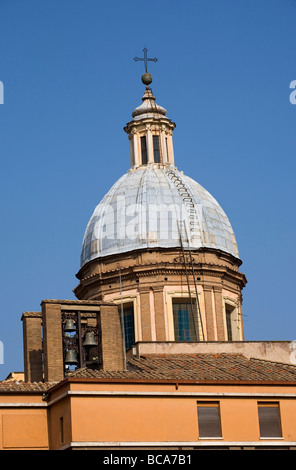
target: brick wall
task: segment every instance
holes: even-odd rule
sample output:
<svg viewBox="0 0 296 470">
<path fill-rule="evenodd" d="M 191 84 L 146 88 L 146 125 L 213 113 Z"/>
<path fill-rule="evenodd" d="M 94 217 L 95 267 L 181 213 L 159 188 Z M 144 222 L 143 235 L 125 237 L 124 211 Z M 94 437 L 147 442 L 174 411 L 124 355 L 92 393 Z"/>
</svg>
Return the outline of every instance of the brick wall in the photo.
<svg viewBox="0 0 296 470">
<path fill-rule="evenodd" d="M 61 307 L 60 304 L 53 303 L 42 301 L 43 342 L 44 360 L 44 378 L 46 382 L 53 382 L 63 380 L 64 376 L 63 356 L 62 337 Z"/>
<path fill-rule="evenodd" d="M 23 337 L 24 359 L 24 377 L 26 382 L 39 382 L 43 380 L 42 353 L 42 312 L 24 312 L 22 317 L 23 325 Z"/>
<path fill-rule="evenodd" d="M 103 369 L 107 371 L 121 370 L 125 370 L 124 351 L 123 340 L 120 317 L 119 311 L 117 306 L 102 305 L 100 308 L 101 328 L 102 345 L 101 347 L 102 355 Z"/>
</svg>

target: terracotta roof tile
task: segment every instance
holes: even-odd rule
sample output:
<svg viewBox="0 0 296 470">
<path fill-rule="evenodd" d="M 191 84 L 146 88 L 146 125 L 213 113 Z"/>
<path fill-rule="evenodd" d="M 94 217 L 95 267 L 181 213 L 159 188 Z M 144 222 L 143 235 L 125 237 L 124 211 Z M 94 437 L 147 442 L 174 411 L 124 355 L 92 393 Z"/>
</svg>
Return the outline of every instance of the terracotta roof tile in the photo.
<svg viewBox="0 0 296 470">
<path fill-rule="evenodd" d="M 110 372 L 98 370 L 81 369 L 71 374 L 71 377 L 90 378 L 112 378 L 166 380 L 193 380 L 200 381 L 204 380 L 213 381 L 274 381 L 287 382 L 296 381 L 296 366 L 287 364 L 267 361 L 256 359 L 249 359 L 242 355 L 230 354 L 190 354 L 168 355 L 153 354 L 131 359 L 128 362 L 126 371 L 118 371 Z"/>
<path fill-rule="evenodd" d="M 3 380 L 5 381 L 0 382 L 0 394 L 7 393 L 41 393 L 45 392 L 55 384 L 51 383 L 35 382 L 11 381 L 11 380 L 7 381 Z"/>
<path fill-rule="evenodd" d="M 144 380 L 209 381 L 228 381 L 233 382 L 237 381 L 276 382 L 296 382 L 296 365 L 268 361 L 246 357 L 238 354 L 181 354 L 177 355 L 165 354 L 144 355 L 139 358 L 134 357 L 128 360 L 126 371 L 112 371 L 94 370 L 83 368 L 69 374 L 69 378 L 92 379 L 129 379 Z M 44 393 L 53 387 L 56 383 L 29 383 L 9 380 L 0 382 L 0 394 L 9 393 Z"/>
</svg>

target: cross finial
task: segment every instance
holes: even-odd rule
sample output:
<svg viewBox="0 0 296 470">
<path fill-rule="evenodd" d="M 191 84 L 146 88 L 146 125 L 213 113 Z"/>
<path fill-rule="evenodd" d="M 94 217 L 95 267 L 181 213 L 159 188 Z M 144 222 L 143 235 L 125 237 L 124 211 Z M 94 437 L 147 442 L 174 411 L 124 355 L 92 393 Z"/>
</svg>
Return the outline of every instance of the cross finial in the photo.
<svg viewBox="0 0 296 470">
<path fill-rule="evenodd" d="M 150 61 L 156 62 L 159 60 L 156 58 L 148 58 L 147 55 L 147 51 L 149 51 L 145 48 L 143 49 L 144 55 L 144 57 L 142 58 L 135 57 L 134 60 L 137 61 L 144 61 L 145 69 L 146 74 L 147 72 L 147 62 Z"/>
</svg>

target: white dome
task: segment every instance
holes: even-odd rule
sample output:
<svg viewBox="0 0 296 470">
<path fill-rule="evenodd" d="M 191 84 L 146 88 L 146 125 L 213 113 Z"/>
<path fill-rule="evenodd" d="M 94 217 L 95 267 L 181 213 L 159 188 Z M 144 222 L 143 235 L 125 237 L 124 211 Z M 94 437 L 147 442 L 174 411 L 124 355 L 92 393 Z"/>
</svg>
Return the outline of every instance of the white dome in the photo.
<svg viewBox="0 0 296 470">
<path fill-rule="evenodd" d="M 181 247 L 181 240 L 184 248 L 195 250 L 204 247 L 221 250 L 239 258 L 236 241 L 231 225 L 225 213 L 215 199 L 199 184 L 173 167 L 162 167 L 154 164 L 130 170 L 115 183 L 96 208 L 87 226 L 84 236 L 81 257 L 81 267 L 91 260 L 101 257 L 148 248 L 168 248 Z"/>
</svg>

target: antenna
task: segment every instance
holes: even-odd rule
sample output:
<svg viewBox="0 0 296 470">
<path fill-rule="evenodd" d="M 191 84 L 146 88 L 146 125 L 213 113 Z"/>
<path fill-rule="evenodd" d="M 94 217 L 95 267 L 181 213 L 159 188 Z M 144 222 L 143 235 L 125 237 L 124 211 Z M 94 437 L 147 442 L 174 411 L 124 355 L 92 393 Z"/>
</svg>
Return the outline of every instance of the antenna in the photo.
<svg viewBox="0 0 296 470">
<path fill-rule="evenodd" d="M 188 244 L 188 248 L 190 257 L 192 270 L 195 288 L 196 296 L 196 301 L 197 313 L 200 320 L 200 323 L 202 332 L 203 340 L 205 340 L 204 330 L 203 328 L 203 324 L 202 320 L 200 307 L 198 295 L 197 286 L 196 280 L 194 267 L 192 255 L 190 247 L 190 244 Z M 188 241 L 189 240 L 188 235 L 187 229 L 185 224 L 184 223 L 187 236 Z"/>
<path fill-rule="evenodd" d="M 196 323 L 195 317 L 193 309 L 193 304 L 192 299 L 188 273 L 186 261 L 184 249 L 182 240 L 182 236 L 178 221 L 177 222 L 178 228 L 180 236 L 180 242 L 182 250 L 184 262 L 186 276 L 188 288 L 188 291 L 190 299 L 192 315 L 194 320 L 194 325 L 196 337 L 197 342 L 198 341 L 199 335 L 198 329 Z"/>
<path fill-rule="evenodd" d="M 121 305 L 121 320 L 122 326 L 123 344 L 124 363 L 125 370 L 127 370 L 126 360 L 126 356 L 125 337 L 124 316 L 123 307 L 123 305 L 122 288 L 121 271 L 120 263 L 118 263 L 119 277 L 120 287 Z"/>
</svg>

